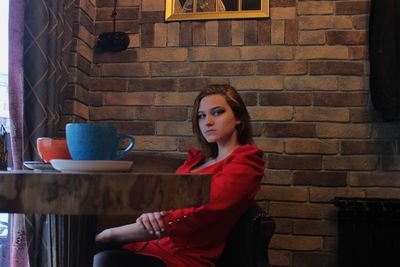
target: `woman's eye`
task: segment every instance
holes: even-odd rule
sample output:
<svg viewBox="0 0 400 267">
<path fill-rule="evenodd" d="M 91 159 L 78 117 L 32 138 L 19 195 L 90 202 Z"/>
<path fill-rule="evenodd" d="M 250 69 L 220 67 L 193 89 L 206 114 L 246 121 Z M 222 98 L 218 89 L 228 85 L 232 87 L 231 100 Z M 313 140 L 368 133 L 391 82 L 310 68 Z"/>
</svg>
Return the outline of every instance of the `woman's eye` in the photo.
<svg viewBox="0 0 400 267">
<path fill-rule="evenodd" d="M 213 115 L 216 116 L 223 114 L 225 111 L 224 109 L 218 109 L 213 111 Z"/>
<path fill-rule="evenodd" d="M 198 114 L 198 119 L 201 120 L 199 119 L 204 119 L 205 118 L 205 114 Z"/>
</svg>

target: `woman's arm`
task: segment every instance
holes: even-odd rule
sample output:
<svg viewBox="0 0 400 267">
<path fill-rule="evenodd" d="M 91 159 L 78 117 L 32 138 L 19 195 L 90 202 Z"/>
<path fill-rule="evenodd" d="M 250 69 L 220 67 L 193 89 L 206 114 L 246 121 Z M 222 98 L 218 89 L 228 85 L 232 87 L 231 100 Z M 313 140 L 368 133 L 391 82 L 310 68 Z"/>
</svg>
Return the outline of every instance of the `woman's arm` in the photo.
<svg viewBox="0 0 400 267">
<path fill-rule="evenodd" d="M 149 231 L 144 228 L 141 224 L 135 223 L 124 225 L 123 226 L 106 229 L 99 233 L 96 237 L 96 242 L 105 243 L 126 243 L 142 241 L 146 241 L 160 238 L 166 234 L 164 233 L 160 233 L 160 237 L 149 233 Z"/>
</svg>

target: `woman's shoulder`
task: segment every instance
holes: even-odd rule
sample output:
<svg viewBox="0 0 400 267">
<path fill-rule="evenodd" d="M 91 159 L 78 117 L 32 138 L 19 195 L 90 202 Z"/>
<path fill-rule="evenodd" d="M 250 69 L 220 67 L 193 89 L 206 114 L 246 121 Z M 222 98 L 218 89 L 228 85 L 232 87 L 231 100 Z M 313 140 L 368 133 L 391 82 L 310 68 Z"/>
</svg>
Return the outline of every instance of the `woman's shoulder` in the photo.
<svg viewBox="0 0 400 267">
<path fill-rule="evenodd" d="M 226 158 L 225 162 L 226 164 L 233 163 L 237 163 L 245 165 L 247 165 L 259 168 L 264 168 L 264 157 L 263 159 L 264 154 L 262 150 L 255 146 L 250 144 L 244 144 L 246 145 L 242 145 L 237 148 Z"/>
</svg>

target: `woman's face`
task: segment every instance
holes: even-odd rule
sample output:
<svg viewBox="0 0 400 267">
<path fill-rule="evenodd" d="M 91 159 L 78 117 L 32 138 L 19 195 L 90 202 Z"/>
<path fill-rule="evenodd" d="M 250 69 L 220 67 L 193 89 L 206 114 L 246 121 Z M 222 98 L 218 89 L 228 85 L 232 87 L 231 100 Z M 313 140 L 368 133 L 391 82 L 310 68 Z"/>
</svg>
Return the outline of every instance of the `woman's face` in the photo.
<svg viewBox="0 0 400 267">
<path fill-rule="evenodd" d="M 231 108 L 228 104 L 224 96 L 217 94 L 209 95 L 203 98 L 200 102 L 198 112 L 198 122 L 201 133 L 208 143 L 216 143 L 220 145 L 236 144 L 238 143 L 237 133 L 236 129 L 236 125 L 240 124 L 240 120 L 237 120 Z"/>
</svg>

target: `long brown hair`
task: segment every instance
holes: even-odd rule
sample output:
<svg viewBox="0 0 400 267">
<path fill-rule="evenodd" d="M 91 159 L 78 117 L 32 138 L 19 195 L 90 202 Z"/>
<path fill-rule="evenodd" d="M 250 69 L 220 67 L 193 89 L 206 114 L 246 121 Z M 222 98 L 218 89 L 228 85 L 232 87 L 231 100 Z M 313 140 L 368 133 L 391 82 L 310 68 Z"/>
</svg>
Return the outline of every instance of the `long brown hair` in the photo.
<svg viewBox="0 0 400 267">
<path fill-rule="evenodd" d="M 211 95 L 216 95 L 216 94 L 224 96 L 228 104 L 232 110 L 237 120 L 240 120 L 240 124 L 236 126 L 238 141 L 240 145 L 249 144 L 253 144 L 252 131 L 250 121 L 250 117 L 244 102 L 235 88 L 227 84 L 220 85 L 210 85 L 203 89 L 195 99 L 193 108 L 192 113 L 192 128 L 193 132 L 197 139 L 201 147 L 206 153 L 210 157 L 214 157 L 218 156 L 218 148 L 216 143 L 208 143 L 201 132 L 198 121 L 198 112 L 201 100 L 205 97 Z"/>
</svg>

